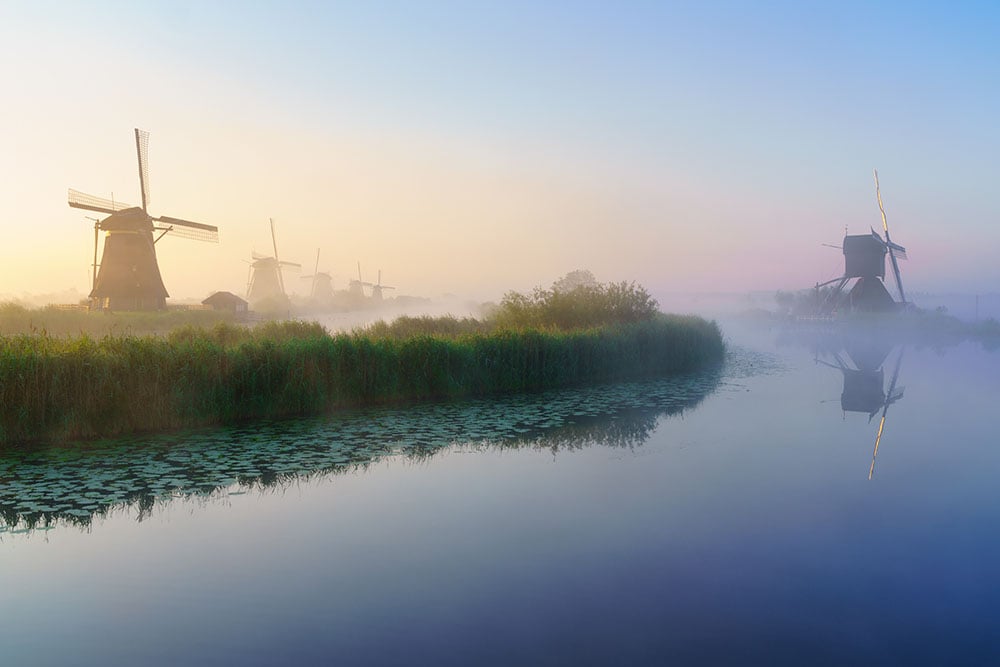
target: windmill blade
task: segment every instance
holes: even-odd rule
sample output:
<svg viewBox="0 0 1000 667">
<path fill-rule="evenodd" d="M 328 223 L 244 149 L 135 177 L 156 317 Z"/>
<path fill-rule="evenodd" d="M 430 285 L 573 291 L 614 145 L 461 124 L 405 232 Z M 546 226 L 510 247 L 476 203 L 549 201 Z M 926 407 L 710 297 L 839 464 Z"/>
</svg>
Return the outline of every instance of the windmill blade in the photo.
<svg viewBox="0 0 1000 667">
<path fill-rule="evenodd" d="M 176 226 L 172 224 L 162 225 L 153 228 L 162 231 L 172 237 L 215 243 L 219 243 L 219 237 L 217 232 L 208 231 L 184 226 Z"/>
<path fill-rule="evenodd" d="M 886 244 L 887 248 L 891 250 L 894 254 L 896 258 L 905 260 L 908 259 L 905 248 L 895 243 L 890 242 Z"/>
<path fill-rule="evenodd" d="M 297 268 L 301 269 L 302 265 L 298 263 L 291 262 L 282 260 L 277 263 L 281 266 Z"/>
<path fill-rule="evenodd" d="M 320 248 L 317 248 L 317 252 L 313 278 L 311 286 L 310 295 L 315 298 L 316 289 L 317 285 L 317 281 L 319 277 L 318 273 L 318 269 L 320 253 Z"/>
<path fill-rule="evenodd" d="M 281 268 L 281 263 L 278 259 L 278 252 L 276 242 L 276 238 L 273 218 L 269 218 L 275 262 L 278 262 L 278 268 L 277 273 L 279 285 L 283 295 L 286 295 Z"/>
<path fill-rule="evenodd" d="M 70 207 L 110 214 L 132 207 L 124 202 L 117 202 L 88 194 L 72 189 L 68 189 L 68 204 Z"/>
<path fill-rule="evenodd" d="M 273 218 L 269 218 L 270 228 L 272 238 L 272 242 L 274 253 L 274 259 L 277 260 L 278 258 L 278 252 L 276 242 L 276 237 L 274 223 Z"/>
<path fill-rule="evenodd" d="M 173 236 L 209 242 L 219 242 L 218 227 L 209 225 L 166 216 L 163 216 L 153 219 L 165 225 Z"/>
<path fill-rule="evenodd" d="M 148 143 L 149 132 L 135 128 L 135 137 L 142 202 L 142 207 L 145 212 L 149 201 Z"/>
<path fill-rule="evenodd" d="M 903 304 L 906 304 L 905 294 L 902 284 L 896 256 L 894 248 L 897 246 L 890 239 L 886 216 L 881 198 L 878 178 L 877 169 L 873 169 L 877 199 L 882 219 L 885 236 L 885 245 L 887 246 L 891 261 L 898 290 L 900 294 L 900 299 Z"/>
<path fill-rule="evenodd" d="M 879 185 L 877 169 L 873 169 L 873 172 L 876 190 L 877 200 L 879 207 L 883 224 L 884 231 L 888 236 L 888 231 L 887 220 L 880 194 L 880 189 Z"/>
<path fill-rule="evenodd" d="M 218 227 L 216 226 L 204 224 L 167 216 L 162 216 L 153 219 L 170 225 L 183 226 L 210 232 L 218 232 Z"/>
</svg>

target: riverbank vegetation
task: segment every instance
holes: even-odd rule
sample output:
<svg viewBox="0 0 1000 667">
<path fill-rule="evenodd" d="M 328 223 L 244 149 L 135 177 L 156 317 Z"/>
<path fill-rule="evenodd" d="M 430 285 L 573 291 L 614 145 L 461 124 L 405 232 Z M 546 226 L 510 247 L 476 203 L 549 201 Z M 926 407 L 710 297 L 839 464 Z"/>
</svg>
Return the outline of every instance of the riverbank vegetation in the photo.
<svg viewBox="0 0 1000 667">
<path fill-rule="evenodd" d="M 210 328 L 185 326 L 162 336 L 117 335 L 60 337 L 40 333 L 0 336 L 0 442 L 72 439 L 314 414 L 345 407 L 504 394 L 684 372 L 721 360 L 724 348 L 718 326 L 697 317 L 661 315 L 644 289 L 624 284 L 616 286 L 588 286 L 573 299 L 551 298 L 543 290 L 527 297 L 510 293 L 485 320 L 446 318 L 406 318 L 366 329 L 331 335 L 319 324 L 294 321 L 264 323 L 252 328 L 221 322 Z M 567 319 L 544 315 L 548 307 L 568 310 Z"/>
</svg>

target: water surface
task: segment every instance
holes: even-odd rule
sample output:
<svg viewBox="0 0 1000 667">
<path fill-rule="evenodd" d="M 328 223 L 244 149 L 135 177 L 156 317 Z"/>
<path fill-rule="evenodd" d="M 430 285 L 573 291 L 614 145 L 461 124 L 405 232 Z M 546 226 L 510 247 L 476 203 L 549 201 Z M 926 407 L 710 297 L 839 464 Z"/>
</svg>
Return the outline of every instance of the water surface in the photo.
<svg viewBox="0 0 1000 667">
<path fill-rule="evenodd" d="M 1000 657 L 992 616 L 999 594 L 996 483 L 1000 462 L 994 435 L 1000 356 L 970 343 L 920 347 L 726 327 L 732 347 L 725 367 L 682 378 L 478 401 L 346 413 L 329 418 L 14 452 L 0 456 L 0 640 L 6 664 L 663 664 L 984 664 Z"/>
</svg>

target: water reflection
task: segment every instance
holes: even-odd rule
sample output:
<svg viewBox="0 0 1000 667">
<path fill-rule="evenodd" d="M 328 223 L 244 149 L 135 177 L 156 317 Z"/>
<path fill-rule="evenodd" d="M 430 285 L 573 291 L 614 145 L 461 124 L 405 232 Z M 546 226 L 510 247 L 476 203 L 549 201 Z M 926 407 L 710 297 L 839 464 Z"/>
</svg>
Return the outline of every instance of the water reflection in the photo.
<svg viewBox="0 0 1000 667">
<path fill-rule="evenodd" d="M 841 396 L 841 407 L 844 413 L 851 412 L 867 413 L 869 422 L 881 412 L 868 477 L 872 479 L 879 447 L 884 430 L 889 407 L 904 397 L 904 387 L 897 385 L 905 349 L 903 345 L 895 346 L 884 340 L 848 338 L 842 350 L 832 350 L 830 354 L 836 363 L 831 363 L 821 359 L 816 361 L 840 370 L 843 375 L 843 390 Z M 887 390 L 885 384 L 885 366 L 890 353 L 895 347 L 899 348 Z"/>
<path fill-rule="evenodd" d="M 84 526 L 115 508 L 135 508 L 141 521 L 156 505 L 172 498 L 214 497 L 255 488 L 278 487 L 302 479 L 358 470 L 389 454 L 400 454 L 421 460 L 455 443 L 480 447 L 537 447 L 558 451 L 595 445 L 631 448 L 643 444 L 664 416 L 677 415 L 699 403 L 718 387 L 723 369 L 714 368 L 704 372 L 675 378 L 455 403 L 418 405 L 405 408 L 352 411 L 329 418 L 276 422 L 200 432 L 3 452 L 0 456 L 0 532 L 28 531 L 66 522 Z"/>
</svg>

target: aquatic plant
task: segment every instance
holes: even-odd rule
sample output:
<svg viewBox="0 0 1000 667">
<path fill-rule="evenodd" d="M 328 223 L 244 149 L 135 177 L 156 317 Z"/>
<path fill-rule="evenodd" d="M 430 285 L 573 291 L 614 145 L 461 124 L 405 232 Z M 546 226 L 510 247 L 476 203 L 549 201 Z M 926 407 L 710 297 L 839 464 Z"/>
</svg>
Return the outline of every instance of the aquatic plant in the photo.
<svg viewBox="0 0 1000 667">
<path fill-rule="evenodd" d="M 343 410 L 335 416 L 259 422 L 242 426 L 125 437 L 80 446 L 8 448 L 0 451 L 0 532 L 24 532 L 66 522 L 87 527 L 95 518 L 127 509 L 141 522 L 155 506 L 181 499 L 203 499 L 251 490 L 281 489 L 301 481 L 359 470 L 387 455 L 402 455 L 414 461 L 424 461 L 460 442 L 462 448 L 504 449 L 543 448 L 555 453 L 596 445 L 634 449 L 643 445 L 662 417 L 679 414 L 699 404 L 720 382 L 720 367 L 709 367 L 706 371 L 678 376 L 546 392 L 395 407 Z"/>
</svg>

